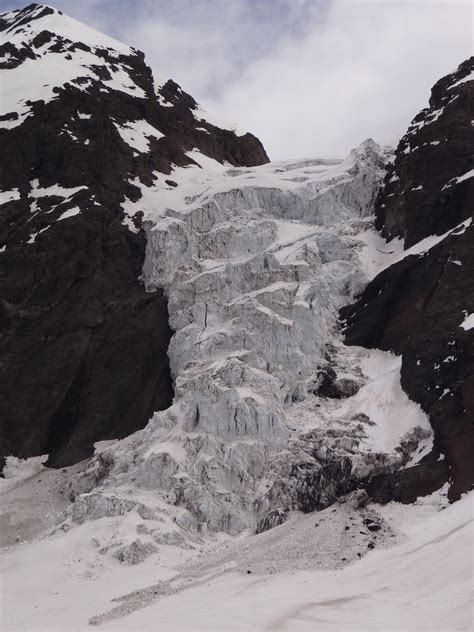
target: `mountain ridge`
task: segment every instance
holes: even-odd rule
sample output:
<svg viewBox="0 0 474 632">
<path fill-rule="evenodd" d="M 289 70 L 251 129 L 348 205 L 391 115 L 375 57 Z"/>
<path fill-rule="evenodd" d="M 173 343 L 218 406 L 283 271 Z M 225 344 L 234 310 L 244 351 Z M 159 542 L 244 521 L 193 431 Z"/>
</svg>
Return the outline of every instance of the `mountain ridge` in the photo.
<svg viewBox="0 0 474 632">
<path fill-rule="evenodd" d="M 117 42 L 118 51 L 109 47 L 115 41 L 100 35 L 98 46 L 76 41 L 86 31 L 86 41 L 95 38 L 97 33 L 48 6 L 32 5 L 22 10 L 1 15 L 0 25 L 5 40 L 0 47 L 2 94 L 0 181 L 2 186 L 1 243 L 2 382 L 5 386 L 0 401 L 4 429 L 1 438 L 3 456 L 13 453 L 23 457 L 49 453 L 49 465 L 65 465 L 92 454 L 94 440 L 123 436 L 146 424 L 153 411 L 171 404 L 172 387 L 166 352 L 171 335 L 163 292 L 146 293 L 140 278 L 147 240 L 142 226 L 141 190 L 136 181 L 171 191 L 177 184 L 168 177 L 176 167 L 200 166 L 195 159 L 199 155 L 236 166 L 268 161 L 261 143 L 250 134 L 239 136 L 230 129 L 219 129 L 204 119 L 206 113 L 173 81 L 154 83 L 152 72 L 144 63 L 144 55 Z M 140 205 L 131 215 L 124 209 L 132 202 Z M 51 31 L 55 24 L 62 36 Z M 155 355 L 161 360 L 152 368 Z"/>
</svg>

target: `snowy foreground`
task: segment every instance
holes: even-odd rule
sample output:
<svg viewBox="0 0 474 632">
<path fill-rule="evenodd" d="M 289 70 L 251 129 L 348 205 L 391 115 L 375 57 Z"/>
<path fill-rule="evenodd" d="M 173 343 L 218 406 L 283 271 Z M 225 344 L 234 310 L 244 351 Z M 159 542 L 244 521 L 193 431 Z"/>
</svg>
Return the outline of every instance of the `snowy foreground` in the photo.
<svg viewBox="0 0 474 632">
<path fill-rule="evenodd" d="M 108 518 L 98 524 L 88 523 L 66 534 L 24 544 L 6 551 L 2 560 L 2 630 L 86 630 L 90 618 L 106 630 L 227 631 L 236 630 L 472 630 L 472 590 L 473 494 L 467 495 L 454 505 L 446 507 L 439 493 L 413 506 L 390 504 L 376 511 L 393 526 L 394 546 L 370 552 L 362 559 L 340 570 L 318 570 L 317 561 L 328 563 L 342 553 L 341 542 L 346 525 L 352 525 L 350 513 L 338 507 L 309 515 L 296 514 L 293 521 L 258 536 L 246 536 L 221 544 L 213 556 L 205 555 L 202 564 L 187 564 L 172 571 L 173 566 L 195 558 L 196 552 L 174 550 L 157 560 L 148 559 L 143 565 L 127 567 L 97 554 L 90 542 L 109 528 Z M 261 568 L 262 558 L 275 565 L 275 570 Z M 283 559 L 286 563 L 281 573 L 277 570 Z M 309 560 L 307 569 L 297 568 Z M 326 520 L 329 528 L 321 532 Z"/>
<path fill-rule="evenodd" d="M 193 154 L 202 167 L 175 169 L 169 189 L 139 186 L 144 196 L 136 203 L 125 201 L 124 210 L 129 216 L 143 210 L 148 233 L 147 255 L 142 276 L 148 290 L 163 286 L 168 296 L 171 328 L 175 331 L 169 351 L 176 392 L 172 408 L 154 415 L 147 427 L 122 441 L 101 442 L 91 460 L 64 470 L 45 470 L 39 458 L 23 464 L 9 458 L 2 486 L 2 630 L 82 630 L 93 624 L 107 630 L 469 630 L 472 625 L 472 494 L 447 507 L 443 489 L 412 506 L 368 504 L 357 491 L 340 497 L 338 485 L 346 485 L 345 470 L 356 481 L 375 471 L 383 473 L 414 463 L 430 450 L 433 436 L 426 416 L 400 389 L 400 359 L 388 353 L 343 345 L 337 313 L 379 271 L 405 255 L 402 243 L 385 243 L 373 229 L 370 214 L 389 154 L 368 140 L 343 160 L 314 160 L 275 163 L 250 169 L 234 169 Z M 314 513 L 301 513 L 303 464 L 322 476 Z M 318 390 L 329 366 L 335 371 L 343 399 L 321 397 Z M 420 242 L 409 253 L 422 253 L 433 244 Z M 137 128 L 131 141 L 136 144 L 148 131 Z"/>
</svg>

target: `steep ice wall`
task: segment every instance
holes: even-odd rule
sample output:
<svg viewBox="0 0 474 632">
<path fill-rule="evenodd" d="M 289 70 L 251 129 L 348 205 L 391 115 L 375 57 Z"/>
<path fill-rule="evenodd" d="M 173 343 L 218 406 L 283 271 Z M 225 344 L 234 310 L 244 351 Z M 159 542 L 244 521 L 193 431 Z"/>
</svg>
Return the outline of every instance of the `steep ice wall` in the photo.
<svg viewBox="0 0 474 632">
<path fill-rule="evenodd" d="M 155 499 L 155 508 L 172 516 L 185 529 L 238 531 L 265 527 L 277 522 L 292 507 L 306 508 L 307 474 L 321 476 L 321 458 L 325 464 L 324 476 L 343 482 L 323 499 L 312 499 L 313 509 L 333 501 L 337 493 L 350 490 L 351 463 L 357 459 L 359 476 L 365 476 L 375 467 L 393 467 L 407 461 L 410 449 L 394 451 L 398 438 L 387 448 L 391 456 L 383 456 L 383 447 L 369 440 L 371 420 L 351 409 L 345 412 L 347 419 L 342 421 L 317 393 L 323 378 L 330 343 L 337 357 L 338 309 L 367 283 L 363 263 L 365 244 L 360 237 L 370 224 L 371 206 L 384 173 L 384 151 L 372 141 L 366 141 L 343 161 L 304 161 L 300 163 L 275 163 L 251 169 L 192 172 L 177 169 L 173 176 L 178 184 L 174 199 L 148 195 L 152 203 L 147 207 L 148 245 L 142 277 L 149 290 L 164 288 L 169 300 L 170 325 L 175 332 L 168 352 L 175 383 L 175 401 L 169 410 L 156 414 L 145 429 L 100 451 L 69 490 L 76 499 L 69 518 L 81 521 L 93 516 L 121 514 L 138 507 L 138 498 Z M 346 386 L 354 392 L 364 383 L 364 374 L 346 358 Z M 411 442 L 411 449 L 428 436 L 427 430 Z M 306 464 L 303 478 L 298 472 L 302 459 Z"/>
</svg>

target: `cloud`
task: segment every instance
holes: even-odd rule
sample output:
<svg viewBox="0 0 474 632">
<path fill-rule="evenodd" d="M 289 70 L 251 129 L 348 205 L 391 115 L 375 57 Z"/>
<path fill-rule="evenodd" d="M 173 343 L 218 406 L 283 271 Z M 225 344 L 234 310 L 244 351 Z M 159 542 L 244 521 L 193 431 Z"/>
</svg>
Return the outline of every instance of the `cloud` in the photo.
<svg viewBox="0 0 474 632">
<path fill-rule="evenodd" d="M 288 41 L 286 45 L 265 58 L 257 60 L 210 105 L 259 135 L 272 158 L 320 154 L 343 154 L 368 136 L 383 141 L 402 135 L 415 114 L 427 104 L 431 87 L 438 78 L 454 70 L 459 63 L 471 54 L 472 39 L 471 4 L 464 2 L 361 2 L 336 0 L 322 24 L 316 16 L 305 38 Z"/>
<path fill-rule="evenodd" d="M 316 7 L 326 7 L 329 0 L 276 0 L 261 2 L 253 0 L 182 0 L 166 4 L 152 0 L 142 0 L 139 4 L 142 19 L 130 24 L 122 33 L 122 38 L 146 51 L 148 60 L 160 72 L 171 76 L 198 99 L 219 99 L 222 93 L 232 84 L 238 81 L 255 61 L 273 55 L 288 34 L 304 33 L 306 26 L 305 16 Z"/>
</svg>

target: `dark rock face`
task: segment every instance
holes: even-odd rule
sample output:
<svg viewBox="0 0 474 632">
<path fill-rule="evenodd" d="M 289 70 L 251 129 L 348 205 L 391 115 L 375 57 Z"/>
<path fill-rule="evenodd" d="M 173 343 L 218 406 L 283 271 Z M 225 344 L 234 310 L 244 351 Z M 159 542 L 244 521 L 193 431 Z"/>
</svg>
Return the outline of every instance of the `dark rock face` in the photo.
<svg viewBox="0 0 474 632">
<path fill-rule="evenodd" d="M 387 474 L 379 474 L 364 482 L 365 488 L 374 502 L 383 503 L 394 501 L 408 504 L 415 502 L 418 497 L 432 493 L 441 487 L 449 478 L 449 468 L 446 461 L 438 461 L 433 453 L 429 458 L 413 467 Z"/>
<path fill-rule="evenodd" d="M 410 398 L 419 403 L 428 415 L 435 434 L 434 452 L 416 466 L 392 475 L 390 480 L 381 478 L 373 482 L 371 488 L 377 498 L 410 500 L 418 495 L 432 492 L 445 482 L 450 481 L 449 499 L 454 500 L 474 485 L 474 330 L 461 327 L 467 315 L 474 313 L 474 228 L 472 224 L 474 177 L 462 177 L 470 172 L 474 163 L 474 129 L 471 124 L 474 107 L 474 75 L 474 57 L 460 65 L 457 72 L 439 81 L 433 89 L 430 107 L 419 114 L 398 147 L 394 164 L 388 173 L 377 201 L 378 224 L 387 237 L 403 236 L 407 247 L 430 235 L 450 233 L 426 252 L 407 256 L 378 275 L 369 285 L 356 303 L 343 309 L 340 317 L 346 321 L 346 343 L 389 350 L 402 355 L 401 383 Z M 423 190 L 413 192 L 413 186 L 422 184 Z"/>
<path fill-rule="evenodd" d="M 335 399 L 342 399 L 350 397 L 356 394 L 359 389 L 358 383 L 353 380 L 346 378 L 338 378 L 333 368 L 329 365 L 320 372 L 319 377 L 321 379 L 321 383 L 317 389 L 316 394 L 321 397 Z"/>
<path fill-rule="evenodd" d="M 404 237 L 406 249 L 429 235 L 440 235 L 472 216 L 474 191 L 474 178 L 457 180 L 472 170 L 474 162 L 474 128 L 471 122 L 474 110 L 474 95 L 473 82 L 474 56 L 460 65 L 456 72 L 441 79 L 433 87 L 429 105 L 416 116 L 398 146 L 394 163 L 388 168 L 383 187 L 376 200 L 376 226 L 386 238 Z"/>
<path fill-rule="evenodd" d="M 0 402 L 2 422 L 2 452 L 23 457 L 49 453 L 49 465 L 67 465 L 90 455 L 94 441 L 125 436 L 145 424 L 154 411 L 169 407 L 172 397 L 172 387 L 166 353 L 171 335 L 167 318 L 167 303 L 161 292 L 147 294 L 137 281 L 144 254 L 144 245 L 136 235 L 128 236 L 125 229 L 106 208 L 93 210 L 93 216 L 75 216 L 48 229 L 43 238 L 25 248 L 8 248 L 2 255 L 2 322 L 0 379 L 3 387 Z"/>
<path fill-rule="evenodd" d="M 195 147 L 206 156 L 238 166 L 256 165 L 268 160 L 261 143 L 250 134 L 239 136 L 195 117 L 196 103 L 171 80 L 157 88 L 142 53 L 131 50 L 129 55 L 102 45 L 92 46 L 41 28 L 42 19 L 63 19 L 56 10 L 34 5 L 0 16 L 0 29 L 12 37 L 0 50 L 2 67 L 11 70 L 11 79 L 1 89 L 7 91 L 16 84 L 15 70 L 46 57 L 77 65 L 79 72 L 53 90 L 54 99 L 30 99 L 26 117 L 20 108 L 0 115 L 0 235 L 0 457 L 12 454 L 23 457 L 49 453 L 49 466 L 68 465 L 91 455 L 94 441 L 122 437 L 144 426 L 154 412 L 170 406 L 173 393 L 167 355 L 171 331 L 168 325 L 167 302 L 161 290 L 148 294 L 139 280 L 145 253 L 146 238 L 141 226 L 142 211 L 129 218 L 121 207 L 125 200 L 140 201 L 142 193 L 137 183 L 171 188 L 177 183 L 165 179 L 175 166 L 196 164 L 185 154 Z M 158 138 L 149 137 L 149 151 L 139 152 L 124 141 L 118 129 L 138 120 L 159 130 Z M 123 89 L 111 80 L 120 73 L 129 88 Z M 79 56 L 93 55 L 97 63 L 85 65 Z M 21 45 L 14 37 L 23 34 Z M 34 23 L 37 31 L 27 30 Z"/>
</svg>

